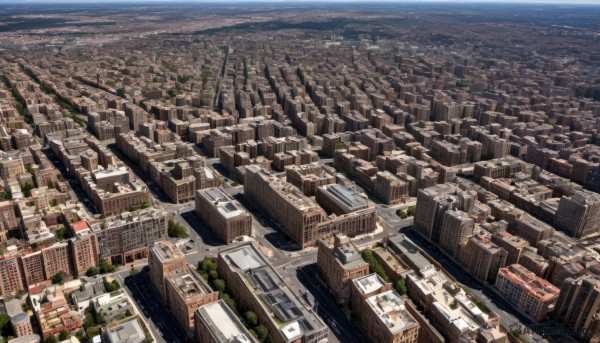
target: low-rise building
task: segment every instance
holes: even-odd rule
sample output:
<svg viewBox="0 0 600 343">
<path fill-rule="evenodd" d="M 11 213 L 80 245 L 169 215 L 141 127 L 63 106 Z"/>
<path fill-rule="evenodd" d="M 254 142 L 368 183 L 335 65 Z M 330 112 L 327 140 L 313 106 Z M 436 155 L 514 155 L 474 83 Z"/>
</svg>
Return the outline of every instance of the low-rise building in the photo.
<svg viewBox="0 0 600 343">
<path fill-rule="evenodd" d="M 55 335 L 63 331 L 72 332 L 78 329 L 82 326 L 82 317 L 74 311 L 72 311 L 64 296 L 64 291 L 61 286 L 52 285 L 42 289 L 40 293 L 30 294 L 30 298 L 34 313 L 36 317 L 39 328 L 39 332 L 44 340 L 51 335 Z"/>
<path fill-rule="evenodd" d="M 108 343 L 121 343 L 125 342 L 130 343 L 142 343 L 146 341 L 146 337 L 142 325 L 137 317 L 133 317 L 131 320 L 123 322 L 115 323 L 114 325 L 110 325 L 102 331 L 103 341 L 106 341 Z"/>
</svg>

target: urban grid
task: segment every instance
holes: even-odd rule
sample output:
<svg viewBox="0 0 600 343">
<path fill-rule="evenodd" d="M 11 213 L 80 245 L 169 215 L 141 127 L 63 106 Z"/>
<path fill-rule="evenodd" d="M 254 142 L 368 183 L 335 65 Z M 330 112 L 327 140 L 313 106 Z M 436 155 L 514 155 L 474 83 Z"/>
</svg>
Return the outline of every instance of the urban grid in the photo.
<svg viewBox="0 0 600 343">
<path fill-rule="evenodd" d="M 0 343 L 361 343 L 560 343 L 600 341 L 600 4 L 453 2 L 189 2 L 0 2 Z"/>
</svg>

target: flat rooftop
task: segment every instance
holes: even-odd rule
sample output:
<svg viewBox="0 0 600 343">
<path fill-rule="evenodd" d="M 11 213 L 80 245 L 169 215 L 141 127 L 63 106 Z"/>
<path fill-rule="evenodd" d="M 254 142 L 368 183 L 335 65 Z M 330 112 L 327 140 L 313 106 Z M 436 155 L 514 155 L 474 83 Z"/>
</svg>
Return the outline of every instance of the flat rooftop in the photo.
<svg viewBox="0 0 600 343">
<path fill-rule="evenodd" d="M 352 212 L 359 209 L 366 208 L 368 204 L 367 200 L 362 197 L 354 191 L 342 185 L 338 184 L 335 184 L 318 187 L 322 190 L 324 195 L 328 197 L 347 213 Z"/>
<path fill-rule="evenodd" d="M 366 301 L 367 303 L 378 317 L 379 320 L 384 323 L 384 324 L 392 334 L 395 334 L 417 326 L 417 322 L 407 310 L 401 297 L 394 290 L 390 290 L 383 293 L 369 297 Z"/>
<path fill-rule="evenodd" d="M 186 299 L 200 295 L 204 295 L 212 292 L 212 290 L 206 283 L 191 267 L 187 266 L 186 268 L 176 271 L 170 274 L 167 278 L 173 285 L 175 285 L 179 293 Z"/>
<path fill-rule="evenodd" d="M 217 187 L 202 189 L 197 191 L 199 195 L 203 197 L 215 206 L 221 215 L 226 218 L 231 218 L 248 215 L 247 211 L 236 201 L 228 194 L 224 192 L 221 188 Z"/>
<path fill-rule="evenodd" d="M 431 268 L 432 264 L 418 251 L 416 247 L 406 236 L 402 235 L 397 235 L 389 238 L 389 243 L 391 246 L 393 251 L 400 254 L 410 261 L 410 262 L 420 270 Z"/>
<path fill-rule="evenodd" d="M 361 278 L 354 279 L 353 281 L 359 291 L 363 294 L 367 294 L 375 291 L 383 287 L 386 283 L 377 273 L 373 273 L 369 275 Z"/>
<path fill-rule="evenodd" d="M 132 320 L 108 329 L 108 333 L 109 339 L 111 343 L 123 342 L 134 343 L 140 343 L 145 340 L 145 336 L 143 331 L 137 319 Z"/>
<path fill-rule="evenodd" d="M 203 306 L 197 309 L 197 312 L 203 320 L 215 339 L 220 342 L 225 342 L 250 343 L 254 342 L 251 336 L 240 321 L 222 299 L 221 299 L 216 302 Z"/>
<path fill-rule="evenodd" d="M 185 255 L 176 245 L 169 241 L 162 241 L 154 243 L 151 247 L 151 249 L 159 259 L 163 263 L 176 259 L 185 257 Z"/>
<path fill-rule="evenodd" d="M 327 327 L 315 313 L 303 306 L 301 302 L 292 292 L 285 282 L 252 244 L 248 243 L 223 252 L 220 255 L 228 264 L 233 271 L 239 274 L 245 281 L 248 287 L 260 301 L 267 311 L 272 313 L 273 320 L 279 328 L 282 334 L 288 341 L 292 341 L 300 337 L 318 332 L 327 331 Z"/>
</svg>

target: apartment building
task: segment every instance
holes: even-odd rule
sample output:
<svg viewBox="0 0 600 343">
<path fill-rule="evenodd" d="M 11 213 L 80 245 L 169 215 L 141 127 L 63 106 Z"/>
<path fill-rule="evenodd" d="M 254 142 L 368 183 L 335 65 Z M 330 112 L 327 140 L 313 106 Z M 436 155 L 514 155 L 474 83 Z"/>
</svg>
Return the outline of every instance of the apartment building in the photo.
<svg viewBox="0 0 600 343">
<path fill-rule="evenodd" d="M 196 191 L 196 213 L 220 239 L 228 243 L 243 236 L 252 236 L 252 217 L 232 196 L 228 194 L 221 188 L 209 188 Z"/>
</svg>

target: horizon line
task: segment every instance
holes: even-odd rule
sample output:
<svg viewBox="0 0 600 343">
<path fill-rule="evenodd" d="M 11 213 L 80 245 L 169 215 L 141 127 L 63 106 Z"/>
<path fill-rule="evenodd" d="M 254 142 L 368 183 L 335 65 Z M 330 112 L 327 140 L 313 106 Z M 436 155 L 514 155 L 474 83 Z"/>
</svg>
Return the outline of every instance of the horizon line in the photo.
<svg viewBox="0 0 600 343">
<path fill-rule="evenodd" d="M 38 4 L 49 5 L 60 5 L 69 4 L 76 5 L 80 4 L 85 5 L 96 5 L 100 6 L 104 5 L 125 4 L 179 4 L 183 5 L 188 4 L 211 4 L 215 5 L 232 4 L 271 4 L 284 6 L 302 4 L 320 5 L 323 4 L 360 4 L 364 5 L 375 4 L 453 4 L 457 5 L 476 4 L 501 4 L 524 5 L 587 5 L 600 6 L 600 2 L 593 0 L 486 0 L 377 0 L 373 1 L 363 0 L 327 0 L 323 1 L 315 0 L 294 0 L 290 1 L 276 0 L 187 0 L 183 1 L 171 0 L 109 0 L 98 3 L 92 0 L 0 0 L 0 5 L 34 5 Z"/>
</svg>

